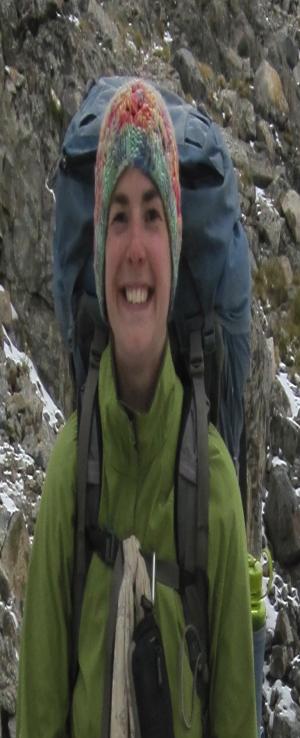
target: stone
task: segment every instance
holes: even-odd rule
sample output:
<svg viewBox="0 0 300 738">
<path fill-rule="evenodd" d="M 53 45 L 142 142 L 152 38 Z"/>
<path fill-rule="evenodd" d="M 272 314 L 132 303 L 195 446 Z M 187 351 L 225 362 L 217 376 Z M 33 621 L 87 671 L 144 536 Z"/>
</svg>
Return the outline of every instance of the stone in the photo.
<svg viewBox="0 0 300 738">
<path fill-rule="evenodd" d="M 288 667 L 288 654 L 287 647 L 280 645 L 273 645 L 271 654 L 270 671 L 270 676 L 274 679 L 282 679 L 286 674 Z"/>
<path fill-rule="evenodd" d="M 279 684 L 276 682 L 272 689 L 270 697 L 270 705 L 273 709 L 274 708 L 280 697 L 280 691 Z"/>
<path fill-rule="evenodd" d="M 291 232 L 297 244 L 300 244 L 300 195 L 294 190 L 288 190 L 282 199 L 281 203 L 281 207 Z"/>
<path fill-rule="evenodd" d="M 7 408 L 8 416 L 16 415 L 17 414 L 24 413 L 27 407 L 27 402 L 22 393 L 20 392 L 16 392 L 12 396 L 8 398 L 7 404 Z"/>
<path fill-rule="evenodd" d="M 284 283 L 287 288 L 291 286 L 293 282 L 294 277 L 289 258 L 285 255 L 281 255 L 280 257 L 279 255 L 279 261 L 282 269 L 282 273 L 284 281 Z"/>
<path fill-rule="evenodd" d="M 286 466 L 280 465 L 272 468 L 269 481 L 269 493 L 265 505 L 265 513 L 264 517 L 265 521 L 267 536 L 271 543 L 274 557 L 280 564 L 288 566 L 297 563 L 300 559 L 300 500 L 297 496 L 289 479 Z"/>
<path fill-rule="evenodd" d="M 296 703 L 290 700 L 290 703 L 281 702 L 275 707 L 272 734 L 272 738 L 299 738 L 300 710 Z"/>
<path fill-rule="evenodd" d="M 255 140 L 256 136 L 256 117 L 253 105 L 250 101 L 245 98 L 237 98 L 233 110 L 233 130 L 239 138 L 245 141 Z"/>
<path fill-rule="evenodd" d="M 30 544 L 29 537 L 22 512 L 17 511 L 12 514 L 3 545 L 1 555 L 1 559 L 2 565 L 8 579 L 10 588 L 14 596 L 20 605 L 23 603 L 27 579 L 30 550 Z"/>
<path fill-rule="evenodd" d="M 249 161 L 249 172 L 251 177 L 253 181 L 256 186 L 264 189 L 270 185 L 274 179 L 275 175 L 275 170 L 271 163 L 264 154 L 258 154 L 253 150 L 251 150 L 248 155 Z"/>
<path fill-rule="evenodd" d="M 19 73 L 17 69 L 13 67 L 7 66 L 5 67 L 6 79 L 5 85 L 7 90 L 12 94 L 17 94 L 18 90 L 22 88 L 25 83 L 25 78 L 23 74 Z"/>
<path fill-rule="evenodd" d="M 183 90 L 186 94 L 190 94 L 196 103 L 206 99 L 207 95 L 207 84 L 202 74 L 201 74 L 199 66 L 193 54 L 187 49 L 181 47 L 175 54 L 173 62 L 175 68 L 179 74 Z"/>
<path fill-rule="evenodd" d="M 299 705 L 300 704 L 299 699 L 300 701 L 300 697 L 298 692 L 296 688 L 296 687 L 293 686 L 291 690 L 291 696 L 294 702 L 295 702 Z"/>
<path fill-rule="evenodd" d="M 111 50 L 116 53 L 121 51 L 122 41 L 118 27 L 109 16 L 100 3 L 95 0 L 88 0 L 87 7 L 88 13 L 97 27 L 97 37 L 98 41 L 108 43 L 110 42 Z"/>
<path fill-rule="evenodd" d="M 219 45 L 226 76 L 231 80 L 239 80 L 250 81 L 252 72 L 249 58 L 243 58 L 232 48 L 225 45 L 224 43 L 220 42 Z"/>
<path fill-rule="evenodd" d="M 257 141 L 264 143 L 270 159 L 273 164 L 275 157 L 275 144 L 273 134 L 269 124 L 263 119 L 259 118 L 257 122 L 256 127 Z"/>
<path fill-rule="evenodd" d="M 252 65 L 256 55 L 256 45 L 255 32 L 243 10 L 240 9 L 240 11 L 234 22 L 232 30 L 234 41 L 234 47 L 241 58 L 250 58 Z"/>
<path fill-rule="evenodd" d="M 256 272 L 258 261 L 260 256 L 259 239 L 257 229 L 247 223 L 245 228 L 250 248 L 250 257 L 252 268 L 252 273 Z"/>
<path fill-rule="evenodd" d="M 249 178 L 249 160 L 245 144 L 236 140 L 234 137 L 230 128 L 225 128 L 222 133 L 224 138 L 234 165 L 239 171 L 245 174 Z"/>
<path fill-rule="evenodd" d="M 1 565 L 1 560 L 0 563 L 0 602 L 3 601 L 1 602 L 7 603 L 10 597 L 10 589 L 8 580 L 6 575 Z"/>
<path fill-rule="evenodd" d="M 267 338 L 266 341 L 267 347 L 270 354 L 271 360 L 271 364 L 272 378 L 274 382 L 275 380 L 277 367 L 276 366 L 276 360 L 275 353 L 274 340 L 272 335 L 271 337 Z"/>
<path fill-rule="evenodd" d="M 3 709 L 11 716 L 15 714 L 16 706 L 17 679 L 18 671 L 18 664 L 16 654 L 16 644 L 12 639 L 5 636 L 4 637 L 0 631 L 0 702 L 1 714 Z"/>
<path fill-rule="evenodd" d="M 294 669 L 293 676 L 293 681 L 296 688 L 299 694 L 300 694 L 300 668 L 295 667 Z"/>
<path fill-rule="evenodd" d="M 3 615 L 2 630 L 4 636 L 12 639 L 16 639 L 17 631 L 17 627 L 18 623 L 16 618 L 12 611 L 6 608 Z"/>
<path fill-rule="evenodd" d="M 283 125 L 287 119 L 289 112 L 289 107 L 283 91 L 281 80 L 276 70 L 265 60 L 259 65 L 254 78 L 255 107 L 267 120 L 270 116 L 276 122 Z"/>
<path fill-rule="evenodd" d="M 15 714 L 18 667 L 18 658 L 17 654 L 19 625 L 17 617 L 11 608 L 7 608 L 0 602 L 0 704 L 1 720 L 2 721 L 4 712 L 7 716 L 11 716 Z M 2 737 L 10 735 L 3 732 L 4 723 L 1 721 L 2 732 Z"/>
<path fill-rule="evenodd" d="M 225 125 L 231 124 L 234 131 L 235 119 L 235 114 L 236 104 L 238 97 L 237 92 L 233 90 L 229 89 L 225 89 L 221 91 L 220 98 L 220 107 Z"/>
<path fill-rule="evenodd" d="M 297 64 L 299 59 L 299 52 L 298 47 L 294 41 L 290 36 L 286 36 L 282 43 L 283 49 L 285 53 L 287 62 L 291 70 L 293 70 Z"/>
<path fill-rule="evenodd" d="M 278 414 L 272 414 L 270 425 L 270 437 L 271 448 L 275 456 L 278 449 L 281 449 L 282 453 L 289 464 L 293 464 L 299 452 L 299 429 L 298 424 L 289 417 L 282 416 Z M 290 402 L 286 414 L 291 415 Z"/>
<path fill-rule="evenodd" d="M 299 87 L 300 89 L 300 60 L 296 65 L 293 70 L 293 74 L 297 87 Z M 300 90 L 299 91 L 300 93 Z"/>
<path fill-rule="evenodd" d="M 2 503 L 2 499 L 0 498 L 1 499 L 0 510 L 0 552 L 2 548 L 6 537 L 10 519 L 10 514 L 6 507 L 4 507 Z"/>
<path fill-rule="evenodd" d="M 271 248 L 274 255 L 278 254 L 281 235 L 281 230 L 283 221 L 275 207 L 270 205 L 270 203 L 263 198 L 259 198 L 257 209 L 258 227 L 259 233 L 263 239 Z"/>
<path fill-rule="evenodd" d="M 285 609 L 281 609 L 278 614 L 276 624 L 274 635 L 274 644 L 289 646 L 294 644 L 294 638 L 287 611 Z"/>
<path fill-rule="evenodd" d="M 12 327 L 13 319 L 12 308 L 9 293 L 0 286 L 0 321 L 8 330 Z"/>
</svg>

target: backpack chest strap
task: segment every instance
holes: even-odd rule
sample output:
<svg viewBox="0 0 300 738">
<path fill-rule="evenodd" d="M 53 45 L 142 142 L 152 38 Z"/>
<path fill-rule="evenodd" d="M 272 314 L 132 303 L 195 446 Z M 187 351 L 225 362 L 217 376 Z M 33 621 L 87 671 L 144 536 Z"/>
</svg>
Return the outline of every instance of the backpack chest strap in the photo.
<svg viewBox="0 0 300 738">
<path fill-rule="evenodd" d="M 98 526 L 89 526 L 87 529 L 87 539 L 91 552 L 96 553 L 105 564 L 114 568 L 114 566 L 121 543 L 120 539 L 111 531 L 105 528 L 101 528 Z M 156 565 L 156 578 L 158 582 L 175 590 L 180 592 L 187 586 L 191 585 L 194 581 L 194 577 L 191 572 L 181 569 L 176 562 L 157 560 Z M 152 563 L 152 554 L 142 552 L 149 575 L 151 579 Z"/>
</svg>

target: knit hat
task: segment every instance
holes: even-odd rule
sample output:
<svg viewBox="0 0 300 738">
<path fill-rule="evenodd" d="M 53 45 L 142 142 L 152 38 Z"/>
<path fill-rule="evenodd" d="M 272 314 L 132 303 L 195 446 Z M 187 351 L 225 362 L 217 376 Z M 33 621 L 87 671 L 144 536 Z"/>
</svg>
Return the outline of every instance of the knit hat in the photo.
<svg viewBox="0 0 300 738">
<path fill-rule="evenodd" d="M 169 233 L 172 269 L 171 300 L 172 305 L 176 288 L 182 231 L 181 204 L 177 147 L 174 129 L 166 106 L 160 94 L 148 83 L 140 79 L 129 81 L 117 91 L 108 106 L 101 128 L 97 154 L 95 174 L 95 202 L 94 219 L 95 245 L 94 263 L 96 290 L 102 317 L 106 321 L 104 287 L 105 249 L 110 201 L 118 180 L 126 168 L 135 167 L 151 179 L 160 194 L 164 207 Z"/>
</svg>

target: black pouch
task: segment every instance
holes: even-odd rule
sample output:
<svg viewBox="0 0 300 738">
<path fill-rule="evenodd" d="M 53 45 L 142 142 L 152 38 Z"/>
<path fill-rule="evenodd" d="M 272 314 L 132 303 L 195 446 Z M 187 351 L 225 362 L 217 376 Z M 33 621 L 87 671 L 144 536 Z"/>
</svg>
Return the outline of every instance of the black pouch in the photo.
<svg viewBox="0 0 300 738">
<path fill-rule="evenodd" d="M 133 640 L 135 644 L 132 654 L 132 671 L 138 717 L 139 721 L 141 738 L 174 738 L 172 709 L 168 679 L 162 641 L 159 629 L 155 621 L 152 604 L 144 599 L 145 616 L 136 627 L 133 634 Z"/>
</svg>

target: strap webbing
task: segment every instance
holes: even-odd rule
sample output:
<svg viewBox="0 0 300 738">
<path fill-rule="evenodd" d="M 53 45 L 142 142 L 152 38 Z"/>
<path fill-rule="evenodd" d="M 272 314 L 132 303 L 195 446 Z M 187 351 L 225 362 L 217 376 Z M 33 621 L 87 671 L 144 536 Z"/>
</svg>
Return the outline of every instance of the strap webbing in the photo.
<svg viewBox="0 0 300 738">
<path fill-rule="evenodd" d="M 96 553 L 106 565 L 114 567 L 121 546 L 121 542 L 114 533 L 106 529 L 94 525 L 87 528 L 87 536 L 90 548 Z M 185 586 L 194 582 L 194 577 L 188 572 L 180 568 L 176 562 L 160 560 L 156 561 L 156 578 L 160 583 L 179 591 Z M 149 577 L 151 580 L 152 572 L 152 554 L 140 551 L 145 561 Z"/>
<path fill-rule="evenodd" d="M 119 594 L 123 576 L 123 555 L 122 546 L 119 546 L 114 564 L 108 616 L 106 638 L 106 659 L 105 678 L 103 698 L 101 738 L 110 738 L 111 708 L 112 684 L 113 672 L 114 650 L 115 636 L 118 608 L 118 604 Z"/>
<path fill-rule="evenodd" d="M 70 712 L 71 710 L 72 695 L 78 671 L 78 646 L 81 612 L 87 569 L 88 554 L 86 542 L 86 503 L 89 472 L 90 442 L 93 424 L 95 428 L 96 420 L 93 416 L 94 408 L 97 403 L 97 394 L 99 363 L 104 344 L 104 339 L 100 331 L 96 330 L 90 353 L 89 368 L 81 405 L 81 413 L 78 419 L 79 426 L 78 433 L 78 457 L 79 461 L 77 471 L 76 517 L 74 543 L 74 561 L 72 587 L 72 622 L 70 668 Z M 100 490 L 100 460 L 98 466 L 98 486 Z M 70 722 L 70 713 L 68 719 Z"/>
<path fill-rule="evenodd" d="M 189 367 L 192 390 L 192 403 L 187 421 L 186 430 L 193 417 L 192 409 L 194 410 L 193 435 L 192 440 L 195 451 L 194 464 L 196 468 L 196 478 L 190 488 L 194 503 L 187 508 L 187 518 L 184 522 L 179 518 L 178 522 L 183 528 L 185 536 L 180 535 L 179 562 L 183 562 L 188 554 L 189 567 L 195 574 L 194 584 L 184 589 L 182 595 L 186 623 L 194 626 L 187 630 L 187 641 L 192 671 L 197 670 L 197 689 L 202 701 L 202 712 L 203 734 L 205 738 L 209 736 L 209 682 L 208 663 L 209 641 L 208 600 L 208 534 L 209 512 L 209 464 L 208 441 L 208 404 L 205 391 L 204 360 L 201 327 L 195 319 L 190 327 L 190 344 Z M 178 474 L 178 508 L 182 517 L 187 482 Z M 183 435 L 181 451 L 182 457 L 191 455 L 191 449 L 184 448 L 184 444 L 191 445 L 191 436 L 186 431 Z M 192 547 L 189 539 L 190 535 L 194 536 Z M 198 637 L 193 637 L 194 631 Z"/>
<path fill-rule="evenodd" d="M 247 528 L 248 516 L 248 491 L 247 468 L 247 432 L 246 428 L 245 407 L 243 401 L 243 427 L 240 442 L 239 465 L 238 472 L 241 495 L 244 515 L 245 523 Z"/>
<path fill-rule="evenodd" d="M 196 479 L 197 487 L 196 536 L 195 568 L 207 572 L 208 556 L 208 517 L 209 495 L 209 469 L 208 446 L 208 422 L 207 417 L 208 413 L 207 398 L 205 393 L 204 372 L 204 360 L 201 333 L 197 331 L 192 331 L 190 337 L 190 368 L 196 417 L 196 438 L 197 460 L 197 475 Z"/>
</svg>

